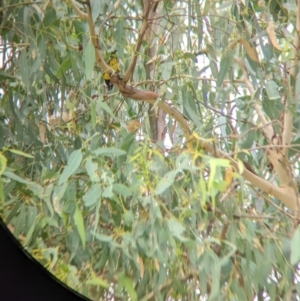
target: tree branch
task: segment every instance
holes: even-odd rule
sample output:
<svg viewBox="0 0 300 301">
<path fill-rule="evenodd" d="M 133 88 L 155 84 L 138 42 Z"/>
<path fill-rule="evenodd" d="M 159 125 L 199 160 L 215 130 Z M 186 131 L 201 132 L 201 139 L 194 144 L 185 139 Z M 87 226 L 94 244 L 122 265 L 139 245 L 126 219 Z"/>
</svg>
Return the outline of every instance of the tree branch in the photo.
<svg viewBox="0 0 300 301">
<path fill-rule="evenodd" d="M 270 143 L 272 138 L 274 134 L 274 132 L 273 127 L 267 121 L 265 118 L 263 111 L 262 111 L 260 106 L 255 100 L 254 104 L 254 108 L 258 115 L 259 119 L 263 126 L 263 130 Z M 255 92 L 253 87 L 248 78 L 248 74 L 246 69 L 242 60 L 236 57 L 234 57 L 235 62 L 238 64 L 243 74 L 243 81 L 249 91 L 251 96 L 251 101 L 254 97 Z"/>
<path fill-rule="evenodd" d="M 78 16 L 84 20 L 87 20 L 88 16 L 88 15 L 80 10 L 74 0 L 71 0 L 70 2 L 74 10 Z"/>
<path fill-rule="evenodd" d="M 94 47 L 96 61 L 98 65 L 103 73 L 106 72 L 113 73 L 114 71 L 104 60 L 101 53 L 101 49 L 98 37 L 97 36 L 95 30 L 91 12 L 90 7 L 91 7 L 90 2 L 89 0 L 86 1 L 87 5 L 87 13 L 82 12 L 75 3 L 75 0 L 71 0 L 71 4 L 74 10 L 78 15 L 80 17 L 84 20 L 87 21 L 89 29 L 90 35 L 90 39 Z"/>
<path fill-rule="evenodd" d="M 136 45 L 131 61 L 127 70 L 124 76 L 124 82 L 127 83 L 131 77 L 134 71 L 137 59 L 138 53 L 142 44 L 143 38 L 148 26 L 148 20 L 149 14 L 153 4 L 152 4 L 150 0 L 146 0 L 145 7 L 144 6 L 143 22 L 141 28 L 138 35 L 138 39 Z M 155 1 L 154 5 L 156 5 Z"/>
<path fill-rule="evenodd" d="M 101 52 L 101 49 L 97 35 L 96 35 L 91 13 L 90 8 L 90 2 L 91 1 L 87 0 L 87 14 L 83 13 L 77 6 L 74 0 L 71 1 L 72 6 L 77 14 L 82 18 L 87 21 L 89 27 L 90 37 L 92 43 L 94 47 L 95 51 L 96 62 L 103 72 L 109 72 L 111 75 L 111 82 L 118 88 L 120 92 L 124 97 L 128 97 L 134 100 L 139 100 L 144 101 L 150 104 L 155 104 L 159 94 L 152 92 L 142 91 L 131 86 L 126 84 L 125 80 L 119 77 L 110 66 L 109 67 L 103 59 Z M 190 130 L 188 124 L 184 116 L 178 111 L 172 108 L 168 104 L 158 101 L 157 106 L 177 121 L 181 126 L 185 135 L 190 135 Z M 150 8 L 152 7 L 151 2 L 147 0 L 148 7 L 145 11 L 145 17 L 142 28 L 140 32 L 139 39 L 136 46 L 137 52 L 138 51 L 142 41 L 143 36 L 146 30 L 147 24 L 147 18 L 149 14 Z M 131 61 L 131 67 L 127 70 L 126 74 L 128 74 L 128 70 L 134 70 L 136 59 Z M 153 4 L 156 5 L 156 2 Z"/>
<path fill-rule="evenodd" d="M 145 58 L 144 65 L 146 73 L 146 80 L 154 80 L 155 69 L 155 65 L 154 61 L 150 64 L 145 62 L 150 58 L 154 57 L 157 51 L 157 42 L 153 44 L 153 39 L 157 30 L 159 23 L 158 24 L 151 22 L 148 26 L 145 33 L 145 40 L 147 44 L 144 52 Z M 163 133 L 165 129 L 165 118 L 159 118 L 164 116 L 161 110 L 156 110 L 153 105 L 148 105 L 148 115 L 150 127 L 150 136 L 152 141 L 156 141 L 159 140 L 164 141 L 163 137 L 159 135 L 159 132 Z M 158 5 L 154 5 L 152 9 L 150 10 L 148 18 L 152 20 L 157 14 L 156 10 Z M 150 90 L 152 91 L 156 90 L 153 81 L 150 86 Z M 146 8 L 143 6 L 143 10 Z"/>
<path fill-rule="evenodd" d="M 99 28 L 98 35 L 100 37 L 102 29 L 106 22 L 111 18 L 112 18 L 112 15 L 113 11 L 110 11 L 108 15 L 106 17 L 102 22 Z M 114 4 L 114 12 L 117 9 L 120 4 L 121 0 L 119 0 L 115 3 Z"/>
<path fill-rule="evenodd" d="M 293 177 L 289 163 L 283 153 L 281 149 L 275 147 L 267 150 L 267 156 L 278 176 L 281 186 L 294 190 L 294 195 L 296 192 L 294 188 Z M 268 123 L 260 106 L 257 102 L 254 102 L 254 108 L 258 115 L 259 119 L 263 125 L 263 129 L 265 136 L 270 144 L 276 146 L 281 143 L 280 139 L 276 136 L 272 124 Z M 254 98 L 254 91 L 253 87 L 248 78 L 246 69 L 243 63 L 240 59 L 235 57 L 234 59 L 239 66 L 242 71 L 243 75 L 243 80 L 249 91 L 252 99 Z M 286 113 L 291 114 L 289 108 Z"/>
<path fill-rule="evenodd" d="M 297 8 L 295 12 L 296 18 L 296 30 L 294 36 L 291 59 L 292 65 L 289 71 L 290 76 L 288 77 L 290 78 L 288 86 L 289 88 L 293 81 L 296 82 L 296 78 L 298 67 L 298 53 L 300 45 L 300 37 L 299 39 L 300 31 L 300 1 L 298 1 Z M 283 145 L 289 145 L 291 141 L 292 137 L 293 117 L 290 107 L 291 103 L 287 97 L 285 104 L 285 108 L 283 121 L 282 142 Z M 295 103 L 295 85 L 293 85 L 293 91 L 290 89 L 292 97 L 292 103 Z M 284 154 L 288 153 L 286 149 Z"/>
<path fill-rule="evenodd" d="M 187 136 L 190 134 L 190 130 L 187 121 L 184 116 L 177 110 L 173 108 L 169 105 L 160 101 L 157 102 L 157 98 L 159 98 L 159 94 L 155 92 L 142 91 L 124 83 L 124 82 L 116 73 L 111 75 L 111 82 L 118 88 L 120 92 L 124 97 L 128 97 L 134 100 L 140 100 L 148 103 L 153 105 L 155 104 L 166 113 L 176 120 L 180 124 L 185 135 Z"/>
<path fill-rule="evenodd" d="M 253 185 L 259 188 L 263 191 L 275 197 L 279 200 L 286 206 L 293 210 L 296 210 L 300 203 L 300 199 L 297 196 L 294 189 L 290 186 L 284 187 L 278 187 L 267 181 L 263 179 L 244 168 L 244 170 L 240 174 Z M 197 138 L 197 142 L 201 148 L 215 156 L 215 157 L 228 159 L 236 170 L 239 173 L 239 167 L 238 162 L 228 155 L 220 150 L 216 149 L 213 145 L 202 138 Z"/>
</svg>

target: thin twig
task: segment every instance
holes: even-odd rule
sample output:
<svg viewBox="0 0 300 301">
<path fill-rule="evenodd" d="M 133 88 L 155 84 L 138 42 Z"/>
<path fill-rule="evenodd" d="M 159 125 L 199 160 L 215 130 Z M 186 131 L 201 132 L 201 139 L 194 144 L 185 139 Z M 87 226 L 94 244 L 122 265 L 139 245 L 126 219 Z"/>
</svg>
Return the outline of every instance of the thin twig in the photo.
<svg viewBox="0 0 300 301">
<path fill-rule="evenodd" d="M 71 4 L 74 10 L 78 16 L 84 20 L 87 20 L 87 16 L 88 17 L 86 13 L 82 12 L 77 5 L 74 0 L 71 0 Z"/>
<path fill-rule="evenodd" d="M 269 141 L 270 143 L 274 133 L 274 131 L 272 126 L 268 126 L 268 123 L 261 108 L 259 104 L 255 101 L 254 104 L 254 108 L 256 111 L 258 115 L 260 122 L 263 124 L 264 128 L 263 128 L 265 135 Z M 251 99 L 254 99 L 255 90 L 254 89 L 248 78 L 248 74 L 244 64 L 242 60 L 236 57 L 234 57 L 235 62 L 238 64 L 243 74 L 243 78 L 242 79 L 249 91 L 251 96 Z"/>
<path fill-rule="evenodd" d="M 143 22 L 140 30 L 138 36 L 138 38 L 134 52 L 132 56 L 132 58 L 128 68 L 125 74 L 123 79 L 125 84 L 126 83 L 127 83 L 131 77 L 134 71 L 139 51 L 142 44 L 143 38 L 146 32 L 148 25 L 148 18 L 150 11 L 152 7 L 152 2 L 149 0 L 146 1 L 146 6 L 144 12 L 143 18 Z"/>
</svg>

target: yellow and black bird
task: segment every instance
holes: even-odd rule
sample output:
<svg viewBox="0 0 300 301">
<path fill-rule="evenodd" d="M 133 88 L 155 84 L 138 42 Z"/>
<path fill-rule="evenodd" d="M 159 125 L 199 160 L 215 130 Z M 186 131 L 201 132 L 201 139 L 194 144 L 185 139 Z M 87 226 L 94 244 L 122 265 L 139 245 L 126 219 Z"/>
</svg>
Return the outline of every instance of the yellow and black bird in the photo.
<svg viewBox="0 0 300 301">
<path fill-rule="evenodd" d="M 109 61 L 107 63 L 114 71 L 118 71 L 118 58 L 116 54 L 116 52 L 112 53 L 111 53 Z M 103 73 L 103 78 L 105 82 L 108 89 L 109 90 L 111 90 L 113 87 L 113 85 L 110 80 L 110 74 L 108 72 L 104 72 L 106 73 Z"/>
</svg>

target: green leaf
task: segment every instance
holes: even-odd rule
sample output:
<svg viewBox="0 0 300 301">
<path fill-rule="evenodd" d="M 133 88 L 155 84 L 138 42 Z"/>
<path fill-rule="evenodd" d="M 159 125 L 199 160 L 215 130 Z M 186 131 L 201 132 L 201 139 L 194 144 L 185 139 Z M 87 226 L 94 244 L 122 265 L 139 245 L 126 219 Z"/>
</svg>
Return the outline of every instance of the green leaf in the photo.
<svg viewBox="0 0 300 301">
<path fill-rule="evenodd" d="M 109 148 L 99 148 L 93 151 L 93 155 L 97 156 L 102 155 L 109 156 L 109 157 L 113 155 L 116 156 L 126 155 L 126 151 L 117 148 L 111 147 L 107 147 Z"/>
<path fill-rule="evenodd" d="M 54 247 L 56 248 L 48 248 L 44 250 L 43 254 L 45 258 L 46 259 L 50 261 L 51 261 L 51 263 L 49 269 L 50 270 L 54 267 L 57 262 L 58 258 L 58 247 Z"/>
<path fill-rule="evenodd" d="M 91 181 L 94 182 L 100 182 L 100 178 L 98 172 L 98 164 L 94 162 L 93 162 L 91 158 L 88 158 L 85 165 L 86 170 L 89 176 Z"/>
<path fill-rule="evenodd" d="M 80 210 L 77 204 L 76 203 L 76 208 L 73 216 L 74 222 L 78 232 L 80 238 L 82 243 L 83 248 L 85 248 L 85 240 L 86 242 L 85 235 L 85 231 L 84 222 L 81 211 Z"/>
<path fill-rule="evenodd" d="M 90 105 L 91 121 L 93 127 L 97 126 L 96 125 L 96 104 L 93 100 Z"/>
<path fill-rule="evenodd" d="M 45 217 L 41 219 L 41 228 L 42 228 L 46 225 L 52 226 L 58 228 L 59 228 L 57 220 L 53 218 L 49 217 Z"/>
<path fill-rule="evenodd" d="M 3 70 L 0 70 L 0 81 L 8 80 L 13 81 L 16 79 Z"/>
<path fill-rule="evenodd" d="M 27 232 L 26 238 L 24 242 L 24 246 L 28 246 L 28 244 L 29 244 L 32 237 L 32 235 L 34 231 L 36 224 L 36 220 L 35 220 L 29 229 L 28 234 Z"/>
<path fill-rule="evenodd" d="M 220 282 L 220 276 L 221 266 L 220 266 L 218 257 L 213 253 L 209 255 L 213 256 L 212 257 L 211 271 L 212 283 L 211 292 L 208 300 L 214 300 L 215 297 L 219 294 Z"/>
<path fill-rule="evenodd" d="M 129 226 L 133 224 L 134 220 L 135 220 L 133 212 L 131 211 L 126 210 L 124 214 L 124 220 L 125 224 Z"/>
<path fill-rule="evenodd" d="M 20 206 L 19 210 L 17 214 L 16 216 L 15 214 L 16 219 L 14 233 L 15 236 L 18 237 L 20 233 L 23 233 L 26 222 L 26 212 L 25 203 L 22 203 Z"/>
<path fill-rule="evenodd" d="M 28 61 L 29 61 L 27 57 L 27 50 L 24 48 L 21 52 L 19 59 L 20 61 L 20 74 L 25 85 L 26 89 L 29 89 L 30 85 L 29 78 L 29 70 Z"/>
<path fill-rule="evenodd" d="M 93 277 L 87 280 L 86 284 L 91 285 L 93 285 L 105 288 L 109 288 L 110 286 L 108 282 L 102 278 L 99 277 L 95 275 Z"/>
<path fill-rule="evenodd" d="M 175 64 L 174 62 L 168 62 L 162 65 L 162 76 L 163 80 L 168 80 L 170 78 L 172 69 Z"/>
<path fill-rule="evenodd" d="M 81 150 L 76 150 L 72 152 L 68 160 L 67 166 L 64 169 L 59 179 L 58 184 L 59 185 L 63 184 L 77 169 L 80 165 L 83 156 L 82 155 Z"/>
<path fill-rule="evenodd" d="M 47 74 L 51 80 L 52 79 L 55 83 L 59 83 L 59 79 L 55 76 L 50 68 L 49 64 L 48 63 L 47 61 L 44 66 L 45 72 L 45 74 Z"/>
<path fill-rule="evenodd" d="M 7 160 L 5 156 L 0 153 L 0 176 L 3 174 L 6 169 L 7 164 Z"/>
<path fill-rule="evenodd" d="M 94 68 L 95 60 L 95 54 L 94 47 L 91 41 L 89 40 L 84 50 L 83 57 L 84 55 L 85 71 L 85 75 L 87 80 L 91 80 L 92 78 Z"/>
<path fill-rule="evenodd" d="M 71 66 L 71 60 L 68 58 L 64 60 L 55 74 L 56 77 L 60 79 L 61 78 L 63 77 L 70 68 Z"/>
<path fill-rule="evenodd" d="M 208 191 L 210 191 L 212 189 L 213 183 L 215 180 L 216 175 L 217 167 L 221 167 L 225 168 L 230 166 L 230 161 L 226 159 L 212 158 L 209 161 L 210 168 L 210 172 L 208 182 Z"/>
<path fill-rule="evenodd" d="M 134 133 L 128 133 L 124 138 L 122 141 L 120 148 L 125 151 L 128 152 L 131 146 L 135 140 L 136 134 Z"/>
<path fill-rule="evenodd" d="M 191 107 L 188 100 L 187 100 L 183 102 L 184 109 L 185 109 L 188 116 L 189 117 L 190 117 L 197 127 L 200 129 L 202 128 L 202 124 L 199 117 L 199 114 L 196 114 L 194 110 Z M 189 96 L 192 97 L 192 96 L 189 92 Z"/>
<path fill-rule="evenodd" d="M 111 242 L 113 240 L 112 236 L 109 236 L 94 232 L 92 232 L 93 236 L 98 240 L 102 242 Z"/>
<path fill-rule="evenodd" d="M 114 37 L 117 44 L 117 49 L 119 58 L 122 59 L 123 59 L 124 55 L 124 47 L 121 46 L 124 45 L 125 39 L 126 41 L 126 36 L 125 29 L 127 25 L 123 19 L 122 21 L 121 17 L 117 22 L 117 23 L 115 27 L 115 32 Z"/>
<path fill-rule="evenodd" d="M 218 73 L 216 86 L 220 88 L 226 76 L 229 71 L 230 67 L 232 67 L 233 58 L 232 51 L 229 51 L 225 57 L 222 57 L 220 65 L 220 69 Z"/>
<path fill-rule="evenodd" d="M 185 241 L 188 240 L 184 237 L 182 235 L 185 230 L 185 227 L 184 229 L 183 225 L 173 218 L 172 218 L 168 220 L 167 224 L 169 228 L 169 229 L 173 236 L 177 238 L 181 241 Z"/>
<path fill-rule="evenodd" d="M 20 183 L 28 185 L 28 186 L 32 192 L 36 195 L 40 197 L 42 197 L 43 193 L 43 187 L 38 184 L 24 179 L 18 176 L 12 172 L 8 170 L 7 170 L 2 174 Z"/>
<path fill-rule="evenodd" d="M 101 188 L 100 184 L 96 183 L 98 184 L 93 184 L 91 188 L 87 191 L 83 197 L 83 201 L 84 201 L 86 207 L 92 206 L 98 202 L 101 198 Z"/>
<path fill-rule="evenodd" d="M 104 110 L 106 112 L 114 119 L 116 118 L 116 117 L 110 107 L 104 102 L 99 98 L 96 104 L 96 108 L 98 112 L 98 109 L 99 111 L 98 106 Z"/>
<path fill-rule="evenodd" d="M 100 258 L 98 262 L 95 266 L 96 271 L 97 270 L 100 269 L 107 263 L 109 255 L 109 251 L 110 247 L 108 244 L 104 244 L 101 252 Z"/>
<path fill-rule="evenodd" d="M 77 231 L 71 231 L 67 233 L 66 241 L 66 245 L 69 250 L 71 250 L 71 255 L 69 260 L 71 261 L 76 255 L 76 252 L 77 254 L 80 243 L 80 239 L 78 235 Z"/>
<path fill-rule="evenodd" d="M 158 195 L 161 194 L 173 184 L 175 179 L 178 172 L 178 171 L 174 170 L 176 171 L 171 171 L 166 174 L 165 175 L 159 182 L 154 192 L 156 194 L 154 195 Z"/>
<path fill-rule="evenodd" d="M 137 300 L 137 294 L 135 290 L 134 289 L 133 283 L 131 279 L 125 276 L 125 272 L 124 272 L 120 275 L 119 276 L 118 281 L 118 285 L 122 287 L 124 287 L 128 294 L 130 298 L 130 300 L 135 301 Z"/>
<path fill-rule="evenodd" d="M 300 95 L 300 73 L 299 71 L 296 78 L 295 89 L 295 95 Z"/>
<path fill-rule="evenodd" d="M 300 246 L 300 227 L 298 227 L 295 231 L 293 237 L 291 241 L 291 264 L 294 265 L 299 262 L 300 258 L 300 250 L 299 252 Z"/>
<path fill-rule="evenodd" d="M 113 193 L 112 188 L 114 186 L 110 185 L 106 187 L 105 188 L 102 195 L 104 199 L 105 198 L 111 198 L 113 197 Z"/>
<path fill-rule="evenodd" d="M 4 187 L 3 182 L 0 176 L 0 205 L 1 205 L 3 204 L 5 200 Z"/>
<path fill-rule="evenodd" d="M 124 197 L 129 197 L 133 194 L 132 193 L 129 188 L 122 184 L 116 183 L 117 184 L 113 184 L 113 191 L 117 194 L 119 194 L 123 196 Z"/>
<path fill-rule="evenodd" d="M 94 22 L 95 22 L 97 18 L 99 15 L 99 13 L 104 11 L 104 7 L 107 2 L 108 1 L 100 1 L 96 0 L 92 0 L 90 1 L 91 5 L 92 18 Z"/>
<path fill-rule="evenodd" d="M 66 182 L 65 182 L 61 185 L 55 186 L 52 193 L 52 199 L 51 197 L 52 203 L 52 205 L 55 212 L 59 214 L 61 213 L 61 206 L 60 201 L 64 195 L 66 191 L 68 183 Z"/>
<path fill-rule="evenodd" d="M 268 80 L 265 85 L 267 94 L 270 100 L 277 100 L 281 97 L 278 91 L 278 87 L 275 81 L 271 80 Z"/>
<path fill-rule="evenodd" d="M 19 150 L 11 149 L 9 149 L 7 150 L 15 154 L 29 158 L 33 158 L 35 157 L 31 155 L 23 152 Z"/>
<path fill-rule="evenodd" d="M 10 178 L 16 181 L 21 183 L 30 185 L 33 184 L 32 182 L 24 179 L 18 176 L 12 172 L 8 170 L 3 173 L 5 176 Z"/>
</svg>

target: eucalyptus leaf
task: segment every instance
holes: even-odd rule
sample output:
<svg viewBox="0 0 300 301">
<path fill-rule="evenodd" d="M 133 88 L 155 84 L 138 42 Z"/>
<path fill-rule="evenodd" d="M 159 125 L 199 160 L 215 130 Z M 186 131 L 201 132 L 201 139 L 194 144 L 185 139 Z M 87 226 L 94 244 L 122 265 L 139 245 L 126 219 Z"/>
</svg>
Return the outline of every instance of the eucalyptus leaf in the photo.
<svg viewBox="0 0 300 301">
<path fill-rule="evenodd" d="M 293 265 L 300 261 L 300 256 L 299 248 L 300 244 L 300 227 L 298 227 L 295 231 L 293 237 L 291 241 L 291 264 Z"/>
<path fill-rule="evenodd" d="M 3 174 L 6 169 L 7 164 L 7 160 L 5 156 L 0 153 L 0 176 Z"/>
<path fill-rule="evenodd" d="M 64 169 L 59 179 L 58 184 L 59 185 L 63 184 L 66 180 L 67 181 L 70 176 L 73 175 L 80 165 L 83 157 L 81 150 L 76 150 L 72 152 L 68 160 L 67 166 Z"/>
<path fill-rule="evenodd" d="M 155 194 L 157 195 L 161 194 L 167 189 L 171 186 L 172 186 L 175 180 L 176 176 L 178 172 L 179 171 L 174 170 L 167 173 L 165 175 L 160 181 L 157 186 L 155 190 Z"/>
<path fill-rule="evenodd" d="M 100 184 L 93 184 L 91 188 L 84 194 L 83 199 L 84 202 L 87 207 L 95 205 L 97 202 L 101 200 L 101 188 Z"/>
<path fill-rule="evenodd" d="M 266 82 L 266 91 L 268 96 L 270 100 L 276 100 L 280 99 L 280 94 L 279 94 L 277 85 L 275 81 L 271 80 L 270 80 Z"/>
<path fill-rule="evenodd" d="M 77 204 L 76 207 L 73 217 L 74 221 L 74 222 L 78 232 L 83 248 L 85 248 L 86 241 L 85 234 L 85 230 L 83 217 L 81 212 Z"/>
<path fill-rule="evenodd" d="M 98 233 L 94 233 L 96 232 L 92 233 L 94 237 L 98 240 L 102 242 L 110 242 L 114 239 L 110 236 L 105 235 Z"/>
<path fill-rule="evenodd" d="M 108 148 L 99 148 L 94 151 L 93 150 L 93 155 L 96 156 L 102 155 L 109 156 L 118 156 L 125 155 L 126 153 L 126 151 L 116 148 L 110 147 L 106 147 Z"/>
<path fill-rule="evenodd" d="M 84 53 L 85 71 L 86 79 L 89 80 L 93 79 L 92 78 L 94 68 L 95 60 L 95 52 L 94 47 L 91 41 L 88 41 L 88 42 L 85 48 L 84 49 Z"/>
<path fill-rule="evenodd" d="M 131 190 L 127 187 L 124 185 L 120 183 L 117 183 L 113 184 L 113 191 L 116 193 L 121 195 L 125 197 L 130 197 L 132 194 Z"/>
</svg>

